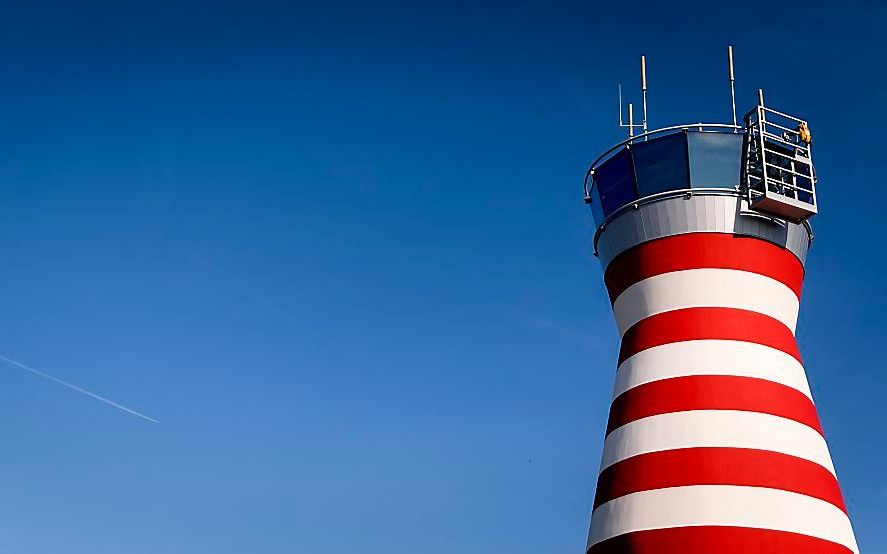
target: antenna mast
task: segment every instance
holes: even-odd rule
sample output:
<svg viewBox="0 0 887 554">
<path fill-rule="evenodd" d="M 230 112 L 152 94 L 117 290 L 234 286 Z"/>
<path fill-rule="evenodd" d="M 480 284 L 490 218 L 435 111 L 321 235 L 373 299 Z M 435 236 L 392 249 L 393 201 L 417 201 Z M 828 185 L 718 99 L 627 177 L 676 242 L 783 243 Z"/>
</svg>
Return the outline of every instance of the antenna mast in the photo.
<svg viewBox="0 0 887 554">
<path fill-rule="evenodd" d="M 628 124 L 624 123 L 622 118 L 623 108 L 621 83 L 618 86 L 619 122 L 620 128 L 627 128 L 629 137 L 633 137 L 635 128 L 641 128 L 643 133 L 647 133 L 647 103 L 646 99 L 647 93 L 646 66 L 645 56 L 641 56 L 641 81 L 642 103 L 642 122 L 639 124 L 635 124 L 633 118 L 633 103 L 627 103 L 628 117 Z M 646 140 L 646 136 L 643 138 Z"/>
<path fill-rule="evenodd" d="M 735 80 L 734 70 L 733 45 L 728 46 L 728 57 L 729 75 L 731 95 L 733 126 L 737 125 L 736 107 L 735 90 L 734 82 Z M 733 132 L 736 132 L 735 128 Z"/>
<path fill-rule="evenodd" d="M 622 95 L 621 82 L 618 86 L 618 103 L 619 125 L 620 128 L 624 127 L 622 116 Z"/>
<path fill-rule="evenodd" d="M 642 127 L 644 133 L 646 133 L 648 128 L 647 125 L 647 90 L 646 67 L 645 55 L 641 55 L 641 78 L 642 100 L 642 108 L 643 112 Z"/>
<path fill-rule="evenodd" d="M 635 125 L 633 123 L 633 104 L 629 102 L 627 106 L 628 112 L 628 132 L 630 137 L 634 135 L 634 129 Z"/>
</svg>

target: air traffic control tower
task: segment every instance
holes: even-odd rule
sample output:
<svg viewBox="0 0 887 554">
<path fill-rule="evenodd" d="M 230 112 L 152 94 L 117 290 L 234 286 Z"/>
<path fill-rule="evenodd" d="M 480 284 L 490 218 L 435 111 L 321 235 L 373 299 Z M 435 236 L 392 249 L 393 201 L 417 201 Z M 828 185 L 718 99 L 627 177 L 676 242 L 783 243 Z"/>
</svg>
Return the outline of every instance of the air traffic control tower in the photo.
<svg viewBox="0 0 887 554">
<path fill-rule="evenodd" d="M 846 554 L 859 552 L 794 337 L 807 253 L 813 237 L 808 219 L 818 211 L 808 122 L 766 106 L 760 90 L 757 104 L 737 122 L 734 99 L 733 124 L 691 124 L 646 130 L 646 75 L 642 58 L 643 123 L 636 125 L 629 105 L 628 138 L 604 152 L 591 165 L 585 180 L 585 199 L 597 223 L 593 247 L 601 263 L 621 342 L 587 546 L 589 554 Z M 730 52 L 730 84 L 733 89 L 732 50 Z"/>
</svg>

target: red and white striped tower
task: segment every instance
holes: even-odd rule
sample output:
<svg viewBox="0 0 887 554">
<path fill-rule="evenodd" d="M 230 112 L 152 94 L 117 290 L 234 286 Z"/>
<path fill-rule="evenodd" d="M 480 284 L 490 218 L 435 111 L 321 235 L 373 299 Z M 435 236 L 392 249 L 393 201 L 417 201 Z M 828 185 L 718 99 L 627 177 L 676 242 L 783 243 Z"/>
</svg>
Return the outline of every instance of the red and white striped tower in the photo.
<svg viewBox="0 0 887 554">
<path fill-rule="evenodd" d="M 683 554 L 858 553 L 858 549 L 794 336 L 802 288 L 805 258 L 812 236 L 806 217 L 815 212 L 812 165 L 798 188 L 767 191 L 774 178 L 793 183 L 791 173 L 767 170 L 769 142 L 757 150 L 754 114 L 745 127 L 696 125 L 652 132 L 617 145 L 592 166 L 585 200 L 595 208 L 599 225 L 594 242 L 622 341 L 588 538 L 589 554 Z M 784 134 L 782 151 L 810 160 L 809 137 Z M 765 201 L 781 195 L 811 208 L 804 216 Z M 765 168 L 755 178 L 755 163 Z"/>
</svg>

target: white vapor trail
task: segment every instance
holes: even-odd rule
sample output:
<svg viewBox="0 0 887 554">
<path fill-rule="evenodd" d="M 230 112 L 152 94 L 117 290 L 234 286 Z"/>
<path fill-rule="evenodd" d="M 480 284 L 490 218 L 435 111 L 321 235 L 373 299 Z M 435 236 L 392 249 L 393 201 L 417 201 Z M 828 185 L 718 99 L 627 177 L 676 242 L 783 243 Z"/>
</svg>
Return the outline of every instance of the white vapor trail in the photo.
<svg viewBox="0 0 887 554">
<path fill-rule="evenodd" d="M 0 360 L 35 374 L 97 400 L 135 416 L 155 423 L 159 423 L 159 421 L 115 402 L 111 400 L 77 386 L 7 357 L 0 355 Z"/>
</svg>

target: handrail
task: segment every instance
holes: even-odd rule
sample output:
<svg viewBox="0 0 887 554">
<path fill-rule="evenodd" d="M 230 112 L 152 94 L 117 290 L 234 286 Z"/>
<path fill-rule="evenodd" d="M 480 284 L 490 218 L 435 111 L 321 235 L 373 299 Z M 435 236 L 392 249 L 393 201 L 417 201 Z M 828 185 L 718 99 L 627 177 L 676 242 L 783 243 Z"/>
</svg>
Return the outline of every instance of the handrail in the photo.
<svg viewBox="0 0 887 554">
<path fill-rule="evenodd" d="M 589 204 L 594 184 L 589 188 L 588 182 L 598 165 L 608 157 L 611 153 L 640 139 L 645 140 L 651 136 L 677 130 L 688 130 L 694 128 L 698 129 L 703 132 L 720 132 L 724 133 L 728 130 L 734 133 L 739 132 L 745 132 L 745 127 L 731 124 L 707 123 L 695 123 L 691 124 L 676 125 L 653 130 L 629 137 L 606 150 L 595 159 L 590 165 L 585 175 L 584 182 L 585 201 Z"/>
<path fill-rule="evenodd" d="M 751 116 L 756 112 L 757 112 L 758 108 L 762 108 L 766 112 L 770 113 L 798 123 L 807 123 L 806 121 L 797 117 L 789 115 L 766 106 L 759 106 L 754 107 L 746 113 L 743 117 L 743 119 L 747 119 Z"/>
<path fill-rule="evenodd" d="M 803 120 L 794 116 L 789 115 L 766 106 L 760 106 L 766 111 L 793 121 L 799 123 L 807 123 Z"/>
</svg>

